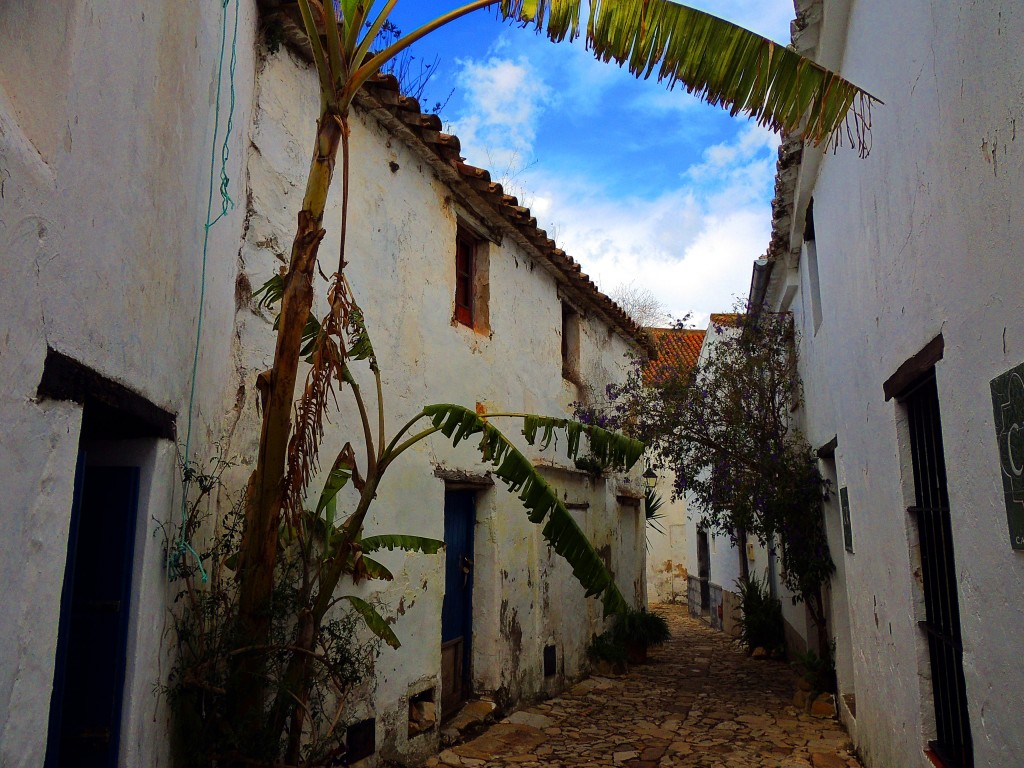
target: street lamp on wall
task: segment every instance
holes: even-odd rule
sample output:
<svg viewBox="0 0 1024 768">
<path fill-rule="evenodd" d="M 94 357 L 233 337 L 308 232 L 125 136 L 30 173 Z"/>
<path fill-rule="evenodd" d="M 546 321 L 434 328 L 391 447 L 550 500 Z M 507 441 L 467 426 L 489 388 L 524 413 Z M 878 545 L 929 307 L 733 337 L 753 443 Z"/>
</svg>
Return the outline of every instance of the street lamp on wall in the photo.
<svg viewBox="0 0 1024 768">
<path fill-rule="evenodd" d="M 652 490 L 656 487 L 659 478 L 652 468 L 649 467 L 642 476 L 645 489 Z"/>
</svg>

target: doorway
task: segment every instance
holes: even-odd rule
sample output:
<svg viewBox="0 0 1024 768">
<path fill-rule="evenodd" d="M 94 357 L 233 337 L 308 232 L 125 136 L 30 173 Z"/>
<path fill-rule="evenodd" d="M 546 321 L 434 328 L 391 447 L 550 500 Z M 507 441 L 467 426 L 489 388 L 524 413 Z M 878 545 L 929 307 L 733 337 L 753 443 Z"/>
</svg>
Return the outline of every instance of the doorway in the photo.
<svg viewBox="0 0 1024 768">
<path fill-rule="evenodd" d="M 974 761 L 963 665 L 963 656 L 952 526 L 943 449 L 938 394 L 934 369 L 900 398 L 907 409 L 914 477 L 915 505 L 910 511 L 916 516 L 927 619 L 920 624 L 928 639 L 936 732 L 936 739 L 928 744 L 948 768 L 972 768 Z"/>
<path fill-rule="evenodd" d="M 53 691 L 50 712 L 45 768 L 115 768 L 118 760 L 128 632 L 140 472 L 139 466 L 101 466 L 91 463 L 89 454 L 82 450 L 78 461 L 61 606 Z"/>
<path fill-rule="evenodd" d="M 473 581 L 474 535 L 476 519 L 476 492 L 472 490 L 445 488 L 444 537 L 446 545 L 445 588 L 442 610 L 441 665 L 441 696 L 442 716 L 447 717 L 455 713 L 459 705 L 471 695 L 471 670 L 473 623 Z"/>
<path fill-rule="evenodd" d="M 697 534 L 697 553 L 698 575 L 700 587 L 700 616 L 709 618 L 711 605 L 710 584 L 710 550 L 709 535 L 706 530 L 698 529 Z"/>
<path fill-rule="evenodd" d="M 129 670 L 129 635 L 137 609 L 132 605 L 137 523 L 149 493 L 159 444 L 172 445 L 175 437 L 175 417 L 128 388 L 111 380 L 61 352 L 48 348 L 37 396 L 42 400 L 73 401 L 83 407 L 67 539 L 67 548 L 59 612 L 53 681 L 46 735 L 45 768 L 116 768 L 120 756 L 123 702 Z M 125 712 L 124 723 L 140 722 L 135 713 Z"/>
</svg>

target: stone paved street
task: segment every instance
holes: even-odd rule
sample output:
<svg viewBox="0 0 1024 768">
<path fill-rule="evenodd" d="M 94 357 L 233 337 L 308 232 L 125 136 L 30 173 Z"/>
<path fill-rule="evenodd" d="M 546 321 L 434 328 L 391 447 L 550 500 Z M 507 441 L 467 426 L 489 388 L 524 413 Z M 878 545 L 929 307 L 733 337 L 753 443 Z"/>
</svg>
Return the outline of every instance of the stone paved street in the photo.
<svg viewBox="0 0 1024 768">
<path fill-rule="evenodd" d="M 649 664 L 634 667 L 623 677 L 593 677 L 580 683 L 561 697 L 529 707 L 496 724 L 474 740 L 445 751 L 428 761 L 427 766 L 492 768 L 546 766 L 607 766 L 617 768 L 685 767 L 690 768 L 797 768 L 857 768 L 862 764 L 851 754 L 848 736 L 836 720 L 813 717 L 791 705 L 797 677 L 787 663 L 751 660 L 724 635 L 687 616 L 685 606 L 657 606 L 667 617 L 674 635 L 667 645 L 652 650 Z"/>
</svg>

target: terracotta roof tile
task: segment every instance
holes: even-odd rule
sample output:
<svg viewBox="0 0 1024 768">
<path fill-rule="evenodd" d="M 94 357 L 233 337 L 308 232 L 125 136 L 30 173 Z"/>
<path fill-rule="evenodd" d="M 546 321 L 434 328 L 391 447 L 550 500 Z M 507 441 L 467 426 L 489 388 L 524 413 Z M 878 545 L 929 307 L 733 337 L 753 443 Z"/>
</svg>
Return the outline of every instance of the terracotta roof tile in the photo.
<svg viewBox="0 0 1024 768">
<path fill-rule="evenodd" d="M 660 380 L 674 373 L 687 373 L 696 366 L 706 332 L 701 329 L 679 329 L 647 328 L 647 332 L 657 352 L 657 358 L 648 360 L 644 369 L 644 383 Z"/>
<path fill-rule="evenodd" d="M 736 326 L 741 315 L 736 313 L 712 313 L 710 316 L 710 320 L 711 324 L 721 326 L 727 326 L 732 327 Z"/>
</svg>

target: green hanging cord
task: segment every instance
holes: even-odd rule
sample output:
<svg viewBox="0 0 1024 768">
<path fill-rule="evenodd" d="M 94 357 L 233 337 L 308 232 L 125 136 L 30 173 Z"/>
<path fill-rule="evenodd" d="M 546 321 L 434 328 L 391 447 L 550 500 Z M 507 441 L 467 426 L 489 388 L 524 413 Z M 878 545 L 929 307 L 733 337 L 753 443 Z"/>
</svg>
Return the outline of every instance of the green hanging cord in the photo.
<svg viewBox="0 0 1024 768">
<path fill-rule="evenodd" d="M 232 0 L 221 0 L 222 22 L 215 103 L 214 132 L 211 147 L 207 211 L 203 243 L 200 290 L 195 349 L 191 377 L 184 458 L 186 465 L 189 460 L 199 353 L 203 323 L 210 230 L 235 205 L 228 192 L 230 180 L 227 174 L 227 166 L 230 155 L 230 138 L 236 101 L 235 76 L 237 61 L 237 42 L 239 18 L 239 1 L 235 0 L 234 26 L 229 67 L 229 90 L 230 98 L 226 129 L 220 151 L 221 166 L 219 175 L 221 203 L 221 213 L 212 220 L 215 171 L 217 158 L 217 141 L 220 134 L 220 118 L 224 63 L 227 35 L 227 8 Z M 187 514 L 187 501 L 190 479 L 186 472 L 181 509 L 182 521 L 181 536 L 176 550 L 170 557 L 169 570 L 172 575 L 180 570 L 180 563 L 189 553 L 194 557 L 203 582 L 207 582 L 209 578 L 199 555 L 186 536 Z"/>
<path fill-rule="evenodd" d="M 230 137 L 233 127 L 233 119 L 236 101 L 235 76 L 237 65 L 237 43 L 239 19 L 239 13 L 238 0 L 236 0 L 230 62 L 229 67 L 229 105 L 226 128 L 221 149 L 220 187 L 221 203 L 221 212 L 214 220 L 209 221 L 210 209 L 207 215 L 208 222 L 207 229 L 211 228 L 233 208 L 235 204 L 228 191 L 230 180 L 227 174 L 227 166 L 230 156 Z M 221 0 L 225 8 L 229 0 Z"/>
</svg>

